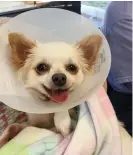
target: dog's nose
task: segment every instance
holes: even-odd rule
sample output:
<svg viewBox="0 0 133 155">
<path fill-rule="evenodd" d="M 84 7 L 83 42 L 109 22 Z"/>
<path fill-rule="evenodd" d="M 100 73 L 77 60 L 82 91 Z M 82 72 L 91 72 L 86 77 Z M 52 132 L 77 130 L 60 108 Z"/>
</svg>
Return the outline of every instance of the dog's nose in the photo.
<svg viewBox="0 0 133 155">
<path fill-rule="evenodd" d="M 52 77 L 52 80 L 55 85 L 59 87 L 64 86 L 66 84 L 67 78 L 65 74 L 59 73 L 58 74 L 54 74 Z"/>
</svg>

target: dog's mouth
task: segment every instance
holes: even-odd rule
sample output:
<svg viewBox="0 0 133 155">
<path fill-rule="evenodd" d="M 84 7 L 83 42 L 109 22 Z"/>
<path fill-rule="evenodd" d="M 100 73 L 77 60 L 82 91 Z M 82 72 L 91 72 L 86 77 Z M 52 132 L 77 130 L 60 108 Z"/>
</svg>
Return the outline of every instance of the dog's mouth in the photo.
<svg viewBox="0 0 133 155">
<path fill-rule="evenodd" d="M 61 103 L 65 102 L 68 98 L 69 90 L 69 88 L 65 89 L 51 89 L 47 88 L 44 84 L 43 86 L 44 88 L 49 95 L 51 100 L 57 103 Z"/>
</svg>

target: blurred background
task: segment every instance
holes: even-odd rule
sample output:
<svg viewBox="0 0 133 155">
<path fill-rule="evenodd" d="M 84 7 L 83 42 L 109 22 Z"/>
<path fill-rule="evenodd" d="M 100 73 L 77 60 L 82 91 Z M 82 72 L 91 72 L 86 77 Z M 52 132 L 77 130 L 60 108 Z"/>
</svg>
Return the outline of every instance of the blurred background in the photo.
<svg viewBox="0 0 133 155">
<path fill-rule="evenodd" d="M 29 9 L 32 9 L 36 7 L 44 7 L 51 4 L 57 6 L 59 5 L 63 7 L 64 4 L 64 7 L 75 7 L 75 10 L 79 2 L 81 3 L 81 7 L 80 8 L 81 14 L 88 18 L 92 20 L 92 22 L 96 24 L 99 28 L 101 24 L 104 17 L 106 7 L 109 2 L 109 1 L 77 1 L 78 2 L 70 1 L 69 2 L 63 1 L 49 2 L 31 1 L 22 1 L 18 2 L 14 1 L 13 2 L 9 1 L 0 1 L 0 15 L 7 15 L 8 13 L 12 13 L 21 11 L 25 11 Z"/>
</svg>

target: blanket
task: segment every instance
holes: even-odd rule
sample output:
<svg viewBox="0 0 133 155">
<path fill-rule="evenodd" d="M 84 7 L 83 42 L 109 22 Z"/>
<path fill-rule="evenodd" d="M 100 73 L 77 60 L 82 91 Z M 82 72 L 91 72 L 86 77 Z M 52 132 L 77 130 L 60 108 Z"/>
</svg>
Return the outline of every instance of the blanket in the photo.
<svg viewBox="0 0 133 155">
<path fill-rule="evenodd" d="M 15 155 L 122 155 L 121 141 L 118 122 L 115 113 L 109 100 L 103 88 L 101 88 L 97 93 L 90 98 L 86 102 L 81 104 L 80 107 L 79 117 L 77 125 L 74 131 L 68 136 L 64 138 L 64 137 L 51 131 L 45 129 L 41 129 L 33 127 L 27 127 L 13 139 L 3 147 L 0 150 L 0 155 L 6 155 L 10 154 Z"/>
</svg>

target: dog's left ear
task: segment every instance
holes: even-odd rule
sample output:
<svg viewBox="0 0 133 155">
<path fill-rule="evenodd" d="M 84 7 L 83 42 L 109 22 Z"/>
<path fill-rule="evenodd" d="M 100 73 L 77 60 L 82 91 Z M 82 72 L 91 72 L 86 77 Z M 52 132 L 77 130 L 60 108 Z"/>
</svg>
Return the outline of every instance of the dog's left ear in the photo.
<svg viewBox="0 0 133 155">
<path fill-rule="evenodd" d="M 22 67 L 23 67 L 24 64 L 26 60 L 31 53 L 31 49 L 33 49 L 36 45 L 34 44 L 36 43 L 26 37 L 22 34 L 16 33 L 10 33 L 8 36 L 9 45 L 11 49 L 11 55 L 12 61 L 16 68 L 18 69 Z"/>
<path fill-rule="evenodd" d="M 91 69 L 95 62 L 97 58 L 98 54 L 100 50 L 100 48 L 102 44 L 102 40 L 103 40 L 101 36 L 99 35 L 93 35 L 89 36 L 85 38 L 80 41 L 79 41 L 77 45 L 79 50 L 82 52 L 83 52 L 83 56 L 85 59 L 88 65 L 88 69 L 87 67 L 88 70 Z"/>
</svg>

